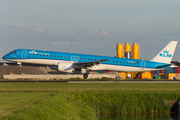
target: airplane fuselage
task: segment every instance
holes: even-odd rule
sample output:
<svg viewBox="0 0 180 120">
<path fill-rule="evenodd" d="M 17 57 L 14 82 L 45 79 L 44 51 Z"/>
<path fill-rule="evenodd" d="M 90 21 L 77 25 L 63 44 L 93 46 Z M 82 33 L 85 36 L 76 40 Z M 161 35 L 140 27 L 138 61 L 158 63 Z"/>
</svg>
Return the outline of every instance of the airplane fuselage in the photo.
<svg viewBox="0 0 180 120">
<path fill-rule="evenodd" d="M 102 61 L 101 64 L 98 64 L 87 68 L 92 71 L 101 70 L 120 71 L 129 72 L 133 72 L 152 71 L 161 69 L 165 69 L 173 67 L 171 66 L 165 66 L 162 68 L 158 68 L 158 66 L 162 66 L 167 64 L 164 63 L 156 62 L 145 60 L 131 59 L 112 57 L 105 56 L 91 55 L 82 54 L 70 53 L 61 52 L 45 51 L 40 50 L 24 49 L 17 49 L 7 54 L 2 58 L 9 61 L 24 63 L 38 64 L 47 65 L 54 65 L 58 66 L 58 63 L 68 63 L 72 64 L 78 62 L 89 62 L 96 61 L 104 59 L 108 59 L 106 61 Z"/>
</svg>

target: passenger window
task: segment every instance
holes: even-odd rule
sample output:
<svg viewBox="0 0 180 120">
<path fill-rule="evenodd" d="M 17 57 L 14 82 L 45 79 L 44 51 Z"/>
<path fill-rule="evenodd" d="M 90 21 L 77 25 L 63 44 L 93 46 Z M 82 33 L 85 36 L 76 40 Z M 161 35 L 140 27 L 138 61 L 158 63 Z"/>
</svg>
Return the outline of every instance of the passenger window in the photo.
<svg viewBox="0 0 180 120">
<path fill-rule="evenodd" d="M 118 63 L 118 61 L 115 62 Z"/>
<path fill-rule="evenodd" d="M 114 61 L 113 62 L 114 64 Z"/>
<path fill-rule="evenodd" d="M 67 56 L 63 57 L 66 58 L 66 57 Z"/>
<path fill-rule="evenodd" d="M 139 64 L 137 61 L 137 66 Z"/>
<path fill-rule="evenodd" d="M 45 56 L 44 54 L 43 56 Z"/>
<path fill-rule="evenodd" d="M 86 60 L 85 57 L 84 60 Z"/>
<path fill-rule="evenodd" d="M 32 53 L 28 54 L 31 55 L 31 54 Z"/>
<path fill-rule="evenodd" d="M 56 57 L 55 55 L 54 57 Z"/>
<path fill-rule="evenodd" d="M 87 60 L 89 60 L 88 58 Z"/>
<path fill-rule="evenodd" d="M 62 59 L 62 56 L 61 57 Z"/>
<path fill-rule="evenodd" d="M 58 56 L 57 56 L 58 58 L 60 57 Z"/>
<path fill-rule="evenodd" d="M 52 55 L 49 56 L 52 57 Z"/>
<path fill-rule="evenodd" d="M 46 55 L 47 57 L 49 56 L 47 55 Z"/>
<path fill-rule="evenodd" d="M 79 59 L 82 60 L 82 58 Z"/>
<path fill-rule="evenodd" d="M 122 63 L 125 64 L 125 62 Z"/>
<path fill-rule="evenodd" d="M 69 58 L 69 57 L 68 56 L 68 58 Z"/>
<path fill-rule="evenodd" d="M 41 57 L 41 54 L 40 55 Z"/>
</svg>

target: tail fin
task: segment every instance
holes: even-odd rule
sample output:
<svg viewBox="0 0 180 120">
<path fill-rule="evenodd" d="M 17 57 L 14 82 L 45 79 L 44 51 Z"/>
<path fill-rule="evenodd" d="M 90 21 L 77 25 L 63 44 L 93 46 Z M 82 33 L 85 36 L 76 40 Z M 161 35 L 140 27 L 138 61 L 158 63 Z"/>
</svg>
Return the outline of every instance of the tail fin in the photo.
<svg viewBox="0 0 180 120">
<path fill-rule="evenodd" d="M 165 48 L 154 57 L 151 61 L 165 63 L 170 64 L 175 50 L 177 43 L 177 41 L 171 41 Z"/>
</svg>

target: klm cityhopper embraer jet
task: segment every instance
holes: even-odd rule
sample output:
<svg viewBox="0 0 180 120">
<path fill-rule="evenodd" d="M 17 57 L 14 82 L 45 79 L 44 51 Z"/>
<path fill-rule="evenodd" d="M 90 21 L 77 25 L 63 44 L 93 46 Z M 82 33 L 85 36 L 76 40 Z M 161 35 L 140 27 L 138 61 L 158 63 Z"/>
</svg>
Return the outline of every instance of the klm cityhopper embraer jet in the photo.
<svg viewBox="0 0 180 120">
<path fill-rule="evenodd" d="M 107 70 L 113 71 L 130 72 L 134 72 L 153 71 L 163 69 L 178 67 L 170 63 L 172 59 L 177 43 L 177 41 L 171 41 L 166 47 L 151 60 L 146 60 L 130 59 L 124 58 L 110 57 L 104 56 L 90 55 L 71 53 L 58 52 L 26 49 L 17 49 L 9 53 L 4 56 L 3 57 L 4 60 L 16 62 L 21 65 L 21 63 L 39 64 L 48 65 L 54 65 L 58 67 L 58 71 L 71 73 L 75 71 L 80 71 L 83 73 L 83 77 L 85 78 L 89 77 L 87 73 L 90 71 Z M 23 69 L 20 67 L 19 72 Z"/>
</svg>

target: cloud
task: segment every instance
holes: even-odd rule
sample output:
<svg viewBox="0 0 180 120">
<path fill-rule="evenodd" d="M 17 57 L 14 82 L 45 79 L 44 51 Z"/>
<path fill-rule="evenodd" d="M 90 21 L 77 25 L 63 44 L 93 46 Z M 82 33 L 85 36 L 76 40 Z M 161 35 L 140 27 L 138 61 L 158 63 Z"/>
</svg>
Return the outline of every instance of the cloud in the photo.
<svg viewBox="0 0 180 120">
<path fill-rule="evenodd" d="M 55 46 L 67 45 L 70 45 L 70 42 L 68 41 L 56 41 L 51 43 Z"/>
<path fill-rule="evenodd" d="M 97 36 L 101 37 L 108 36 L 109 36 L 108 32 L 104 29 L 101 29 L 97 34 Z"/>
<path fill-rule="evenodd" d="M 58 46 L 65 46 L 74 45 L 78 45 L 79 43 L 78 42 L 74 42 L 64 41 L 55 41 L 51 43 L 52 45 L 57 47 Z"/>
<path fill-rule="evenodd" d="M 34 26 L 33 29 L 38 32 L 44 32 L 44 29 L 42 27 Z"/>
<path fill-rule="evenodd" d="M 20 23 L 12 25 L 15 27 L 20 27 L 24 26 Z"/>
<path fill-rule="evenodd" d="M 89 29 L 84 29 L 85 33 L 87 33 L 89 35 L 94 36 L 95 34 L 96 33 L 92 30 L 88 28 Z"/>
<path fill-rule="evenodd" d="M 20 23 L 12 25 L 15 29 L 18 28 L 18 30 L 29 31 L 31 30 L 32 32 L 32 30 L 38 32 L 44 32 L 44 31 L 43 27 L 36 26 L 30 27 L 26 27 L 24 26 Z"/>
<path fill-rule="evenodd" d="M 101 29 L 98 31 L 97 32 L 92 30 L 93 29 L 87 28 L 86 29 L 76 30 L 75 29 L 74 34 L 76 34 L 86 37 L 91 37 L 95 38 L 100 37 L 109 37 L 110 36 L 110 32 L 109 34 L 105 29 Z"/>
</svg>

